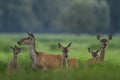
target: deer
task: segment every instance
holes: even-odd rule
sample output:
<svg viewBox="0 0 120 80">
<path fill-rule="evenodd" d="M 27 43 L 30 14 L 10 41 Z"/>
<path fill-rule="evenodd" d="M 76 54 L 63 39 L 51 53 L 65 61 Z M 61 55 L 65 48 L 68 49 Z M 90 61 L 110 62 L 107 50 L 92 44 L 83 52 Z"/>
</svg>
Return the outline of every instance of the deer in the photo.
<svg viewBox="0 0 120 80">
<path fill-rule="evenodd" d="M 102 39 L 100 34 L 99 34 L 97 34 L 96 38 L 97 36 L 97 40 L 99 40 L 102 46 L 101 47 L 101 52 L 99 61 L 104 61 L 105 51 L 109 41 L 112 39 L 112 35 L 110 34 L 108 37 L 108 39 L 103 38 Z"/>
<path fill-rule="evenodd" d="M 19 48 L 16 46 L 12 47 L 10 47 L 13 52 L 13 57 L 12 62 L 11 60 L 8 64 L 8 68 L 9 72 L 10 73 L 14 71 L 17 72 L 19 68 L 19 65 L 17 61 L 17 57 L 21 50 L 21 48 Z"/>
<path fill-rule="evenodd" d="M 94 58 L 98 56 L 99 49 L 95 51 L 91 50 L 93 49 L 88 48 L 88 52 L 92 55 L 92 58 Z"/>
<path fill-rule="evenodd" d="M 88 48 L 88 52 L 92 55 L 92 58 L 88 59 L 87 62 L 89 64 L 96 63 L 99 59 L 98 53 L 100 50 L 99 49 L 95 51 L 91 50 L 93 49 Z"/>
<path fill-rule="evenodd" d="M 101 38 L 101 35 L 99 34 L 98 33 L 96 37 L 97 39 L 98 40 L 99 40 L 102 46 L 101 47 L 100 51 L 100 55 L 92 58 L 87 61 L 90 63 L 102 62 L 101 61 L 103 62 L 104 61 L 105 51 L 106 48 L 109 41 L 110 40 L 112 39 L 112 35 L 109 35 L 108 38 L 109 39 Z"/>
<path fill-rule="evenodd" d="M 62 51 L 63 52 L 62 57 L 62 64 L 61 62 L 63 68 L 64 67 L 73 67 L 77 68 L 78 66 L 78 61 L 74 58 L 68 58 L 68 52 L 70 51 L 67 49 L 71 46 L 71 42 L 67 45 L 69 46 L 63 47 L 62 44 L 59 42 L 58 41 L 58 46 Z"/>
<path fill-rule="evenodd" d="M 39 68 L 43 68 L 43 70 L 48 70 L 50 68 L 57 68 L 61 66 L 61 55 L 47 54 L 49 53 L 43 52 L 39 52 L 36 50 L 35 43 L 35 38 L 33 34 L 34 33 L 28 33 L 28 37 L 26 37 L 22 39 L 17 42 L 19 45 L 27 45 L 28 47 L 29 53 L 31 60 L 32 67 L 35 71 L 36 70 Z"/>
</svg>

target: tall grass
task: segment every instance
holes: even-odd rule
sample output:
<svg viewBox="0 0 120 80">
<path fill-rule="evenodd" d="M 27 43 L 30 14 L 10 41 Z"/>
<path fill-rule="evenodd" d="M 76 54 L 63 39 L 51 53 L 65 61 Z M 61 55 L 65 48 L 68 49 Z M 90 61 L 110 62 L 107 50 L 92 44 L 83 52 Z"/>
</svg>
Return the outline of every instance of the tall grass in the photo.
<svg viewBox="0 0 120 80">
<path fill-rule="evenodd" d="M 16 73 L 8 74 L 7 67 L 8 62 L 12 59 L 12 51 L 10 50 L 10 46 L 17 45 L 16 42 L 27 35 L 25 34 L 0 34 L 1 39 L 0 40 L 0 45 L 1 43 L 0 50 L 0 80 L 81 80 L 85 79 L 88 80 L 111 80 L 115 79 L 116 80 L 120 80 L 119 73 L 120 75 L 120 45 L 119 43 L 120 39 L 119 35 L 116 35 L 112 37 L 114 38 L 110 41 L 106 50 L 105 61 L 104 63 L 99 63 L 88 67 L 86 63 L 86 61 L 92 56 L 88 53 L 87 48 L 89 47 L 93 49 L 97 49 L 101 47 L 101 46 L 100 42 L 96 39 L 95 35 L 72 35 L 68 35 L 62 34 L 64 35 L 46 34 L 35 34 L 36 40 L 36 48 L 38 51 L 45 52 L 49 54 L 62 54 L 61 50 L 58 48 L 57 43 L 60 42 L 64 45 L 66 45 L 70 42 L 72 42 L 72 44 L 69 50 L 69 57 L 73 57 L 78 59 L 79 63 L 79 68 L 77 69 L 67 68 L 69 69 L 62 68 L 49 70 L 47 71 L 42 70 L 34 71 L 31 66 L 31 63 L 28 51 L 27 46 L 20 46 L 23 48 L 19 55 L 18 56 L 18 63 L 20 64 L 20 68 L 18 73 Z M 106 35 L 105 37 L 107 37 Z"/>
</svg>

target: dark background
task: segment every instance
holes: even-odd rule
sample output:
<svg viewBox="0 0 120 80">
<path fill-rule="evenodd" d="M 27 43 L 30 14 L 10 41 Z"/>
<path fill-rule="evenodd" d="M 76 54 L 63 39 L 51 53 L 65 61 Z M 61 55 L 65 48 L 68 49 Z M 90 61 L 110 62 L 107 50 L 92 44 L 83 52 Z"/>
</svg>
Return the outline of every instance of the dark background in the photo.
<svg viewBox="0 0 120 80">
<path fill-rule="evenodd" d="M 6 33 L 15 32 L 25 32 L 32 31 L 30 32 L 53 33 L 73 33 L 77 34 L 84 33 L 112 33 L 112 34 L 120 32 L 120 0 L 0 0 L 0 32 L 8 32 Z"/>
</svg>

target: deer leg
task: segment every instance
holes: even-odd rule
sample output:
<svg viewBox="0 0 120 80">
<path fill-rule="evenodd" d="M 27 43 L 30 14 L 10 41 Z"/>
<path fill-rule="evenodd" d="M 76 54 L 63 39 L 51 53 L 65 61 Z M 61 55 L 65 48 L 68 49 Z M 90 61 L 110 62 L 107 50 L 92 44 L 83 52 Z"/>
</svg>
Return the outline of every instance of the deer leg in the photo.
<svg viewBox="0 0 120 80">
<path fill-rule="evenodd" d="M 32 67 L 35 71 L 37 69 L 36 65 L 33 63 L 32 62 Z"/>
</svg>

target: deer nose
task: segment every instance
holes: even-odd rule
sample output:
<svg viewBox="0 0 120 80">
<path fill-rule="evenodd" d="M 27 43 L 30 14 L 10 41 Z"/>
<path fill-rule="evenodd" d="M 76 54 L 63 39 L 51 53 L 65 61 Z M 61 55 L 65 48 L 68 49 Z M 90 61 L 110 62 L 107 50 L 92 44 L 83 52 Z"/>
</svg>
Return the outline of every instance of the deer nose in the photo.
<svg viewBox="0 0 120 80">
<path fill-rule="evenodd" d="M 69 55 L 65 55 L 66 59 L 68 56 Z"/>
<path fill-rule="evenodd" d="M 107 44 L 102 44 L 105 46 L 107 46 Z"/>
<path fill-rule="evenodd" d="M 103 44 L 103 48 L 106 48 L 107 44 Z"/>
</svg>

